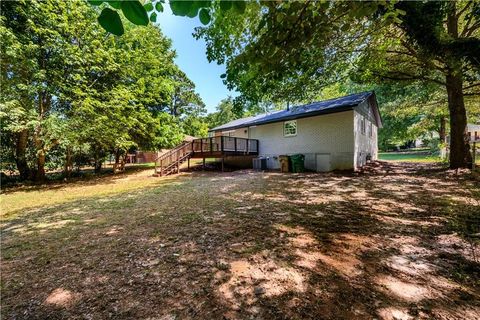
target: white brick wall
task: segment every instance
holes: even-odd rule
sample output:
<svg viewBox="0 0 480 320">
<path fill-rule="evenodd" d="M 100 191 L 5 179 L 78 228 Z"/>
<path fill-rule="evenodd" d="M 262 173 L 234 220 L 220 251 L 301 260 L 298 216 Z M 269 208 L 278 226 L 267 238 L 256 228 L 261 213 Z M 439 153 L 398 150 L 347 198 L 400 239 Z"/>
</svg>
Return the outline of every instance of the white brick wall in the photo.
<svg viewBox="0 0 480 320">
<path fill-rule="evenodd" d="M 239 129 L 227 130 L 219 132 L 218 133 L 219 135 L 230 136 L 242 138 L 248 138 L 248 128 L 237 128 Z"/>
<path fill-rule="evenodd" d="M 299 153 L 306 155 L 305 164 L 307 169 L 314 170 L 322 169 L 326 171 L 337 169 L 354 169 L 354 111 L 343 112 L 312 117 L 307 118 L 297 119 L 297 135 L 292 137 L 284 137 L 283 132 L 283 122 L 261 125 L 249 128 L 249 138 L 258 139 L 260 148 L 259 152 L 261 156 L 269 157 L 267 164 L 269 168 L 279 168 L 278 155 L 290 155 Z"/>
</svg>

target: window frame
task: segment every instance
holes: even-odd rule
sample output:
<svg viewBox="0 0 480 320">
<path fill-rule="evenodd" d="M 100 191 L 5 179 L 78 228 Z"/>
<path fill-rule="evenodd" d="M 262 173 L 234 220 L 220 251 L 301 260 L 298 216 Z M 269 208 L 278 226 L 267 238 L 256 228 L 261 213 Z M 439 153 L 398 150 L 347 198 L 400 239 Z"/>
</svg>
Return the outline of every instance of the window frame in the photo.
<svg viewBox="0 0 480 320">
<path fill-rule="evenodd" d="M 284 121 L 283 124 L 283 133 L 284 137 L 290 137 L 297 136 L 298 132 L 298 127 L 297 120 L 291 120 L 287 121 Z M 292 124 L 294 124 L 295 132 L 293 133 L 287 133 L 286 130 L 286 126 Z"/>
<path fill-rule="evenodd" d="M 234 137 L 235 133 L 235 130 L 229 130 L 225 131 L 222 131 L 222 135 L 221 133 L 222 136 Z"/>
<path fill-rule="evenodd" d="M 364 116 L 362 116 L 360 120 L 360 130 L 361 134 L 366 135 L 366 120 Z"/>
</svg>

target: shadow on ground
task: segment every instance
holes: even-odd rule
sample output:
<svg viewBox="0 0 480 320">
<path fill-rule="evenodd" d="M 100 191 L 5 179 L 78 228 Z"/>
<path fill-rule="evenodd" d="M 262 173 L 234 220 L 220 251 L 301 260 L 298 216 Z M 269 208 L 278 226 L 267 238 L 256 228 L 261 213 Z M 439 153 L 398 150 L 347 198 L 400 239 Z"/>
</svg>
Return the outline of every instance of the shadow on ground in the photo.
<svg viewBox="0 0 480 320">
<path fill-rule="evenodd" d="M 184 319 L 330 319 L 352 318 L 407 319 L 478 319 L 480 315 L 480 264 L 475 261 L 468 244 L 452 231 L 449 220 L 455 213 L 480 210 L 478 185 L 463 176 L 456 176 L 445 170 L 418 165 L 380 163 L 372 165 L 361 174 L 287 174 L 244 171 L 228 173 L 198 173 L 180 176 L 169 184 L 105 197 L 91 197 L 22 214 L 2 224 L 2 314 L 5 319 L 115 318 Z"/>
</svg>

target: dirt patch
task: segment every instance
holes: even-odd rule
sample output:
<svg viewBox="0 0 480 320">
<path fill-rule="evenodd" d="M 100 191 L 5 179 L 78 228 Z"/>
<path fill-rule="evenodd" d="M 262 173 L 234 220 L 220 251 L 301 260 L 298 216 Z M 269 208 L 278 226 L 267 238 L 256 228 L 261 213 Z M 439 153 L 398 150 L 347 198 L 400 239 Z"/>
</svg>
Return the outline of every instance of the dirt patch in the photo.
<svg viewBox="0 0 480 320">
<path fill-rule="evenodd" d="M 450 221 L 458 212 L 479 212 L 479 184 L 468 176 L 425 165 L 375 163 L 365 169 L 363 173 L 291 174 L 246 171 L 228 172 L 196 172 L 159 180 L 140 174 L 86 186 L 72 184 L 56 190 L 36 189 L 26 204 L 21 202 L 24 197 L 12 192 L 4 196 L 18 208 L 2 221 L 2 319 L 133 319 L 372 319 L 480 319 L 480 267 L 464 237 L 453 230 Z M 68 201 L 60 201 L 55 192 L 72 195 Z M 35 196 L 41 206 L 35 207 Z"/>
</svg>

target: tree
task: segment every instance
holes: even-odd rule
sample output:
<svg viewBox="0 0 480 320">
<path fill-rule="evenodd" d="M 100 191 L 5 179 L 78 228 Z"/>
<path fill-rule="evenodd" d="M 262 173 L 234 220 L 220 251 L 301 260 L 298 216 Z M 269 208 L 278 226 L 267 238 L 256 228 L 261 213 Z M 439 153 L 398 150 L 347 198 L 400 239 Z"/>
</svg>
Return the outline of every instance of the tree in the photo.
<svg viewBox="0 0 480 320">
<path fill-rule="evenodd" d="M 210 129 L 226 123 L 232 121 L 241 117 L 241 115 L 234 113 L 234 99 L 230 96 L 220 101 L 216 108 L 217 111 L 208 115 L 207 120 Z"/>
<path fill-rule="evenodd" d="M 402 2 L 397 4 L 397 8 L 405 12 L 401 19 L 395 26 L 388 29 L 386 33 L 391 41 L 388 46 L 378 46 L 381 40 L 377 39 L 373 44 L 380 48 L 380 53 L 374 55 L 370 52 L 366 57 L 377 59 L 377 63 L 384 63 L 380 68 L 372 67 L 369 71 L 380 78 L 403 81 L 420 80 L 437 84 L 444 87 L 448 100 L 448 107 L 450 122 L 450 167 L 454 168 L 470 166 L 471 160 L 470 148 L 466 134 L 467 114 L 465 104 L 465 95 L 480 95 L 480 62 L 478 58 L 480 54 L 480 3 L 471 1 L 458 3 L 452 2 L 439 3 L 435 2 L 413 3 Z"/>
<path fill-rule="evenodd" d="M 20 175 L 24 178 L 32 176 L 37 180 L 43 180 L 45 176 L 46 153 L 59 142 L 57 137 L 51 137 L 49 126 L 52 122 L 50 118 L 61 105 L 61 100 L 68 86 L 76 82 L 78 73 L 78 63 L 83 59 L 77 35 L 80 31 L 87 37 L 94 31 L 84 20 L 74 20 L 75 15 L 93 18 L 92 11 L 87 7 L 66 2 L 52 1 L 41 2 L 37 1 L 25 2 L 1 2 L 2 16 L 2 39 L 8 39 L 10 46 L 2 54 L 2 82 L 7 93 L 2 99 L 2 108 L 8 116 L 16 115 L 16 119 L 11 119 L 15 127 L 9 126 L 16 137 L 16 160 Z M 26 158 L 26 149 L 29 144 L 33 144 L 35 151 L 35 164 L 33 168 L 29 168 Z"/>
<path fill-rule="evenodd" d="M 0 37 L 2 44 L 0 115 L 2 123 L 2 143 L 7 143 L 7 159 L 15 160 L 21 179 L 44 180 L 46 166 L 63 167 L 68 175 L 76 158 L 83 163 L 92 162 L 98 172 L 107 156 L 113 154 L 116 159 L 116 167 L 121 169 L 128 150 L 135 148 L 154 149 L 171 147 L 183 139 L 182 127 L 178 119 L 163 112 L 162 108 L 170 102 L 175 90 L 176 76 L 180 71 L 173 61 L 175 54 L 171 47 L 171 41 L 163 36 L 160 30 L 153 25 L 141 29 L 125 21 L 125 34 L 121 37 L 109 36 L 95 25 L 97 10 L 82 2 L 65 2 L 57 0 L 43 1 L 1 2 Z M 185 112 L 195 113 L 198 108 L 189 105 Z M 191 81 L 185 76 L 182 81 Z"/>
<path fill-rule="evenodd" d="M 230 88 L 236 88 L 248 99 L 256 101 L 298 101 L 307 100 L 322 88 L 353 75 L 363 74 L 367 79 L 402 81 L 428 81 L 443 86 L 447 94 L 451 128 L 450 168 L 469 166 L 469 147 L 465 138 L 466 116 L 464 94 L 478 94 L 480 43 L 478 32 L 480 25 L 479 2 L 388 2 L 384 4 L 377 2 L 279 2 L 250 3 L 242 16 L 230 12 L 214 11 L 211 25 L 197 30 L 196 36 L 206 39 L 208 59 L 227 64 L 225 81 Z"/>
<path fill-rule="evenodd" d="M 171 99 L 167 106 L 168 112 L 172 115 L 178 117 L 182 115 L 188 114 L 192 114 L 199 115 L 206 112 L 205 105 L 198 93 L 195 92 L 195 85 L 186 75 L 183 71 L 177 70 L 172 78 L 173 91 L 171 95 Z"/>
</svg>

